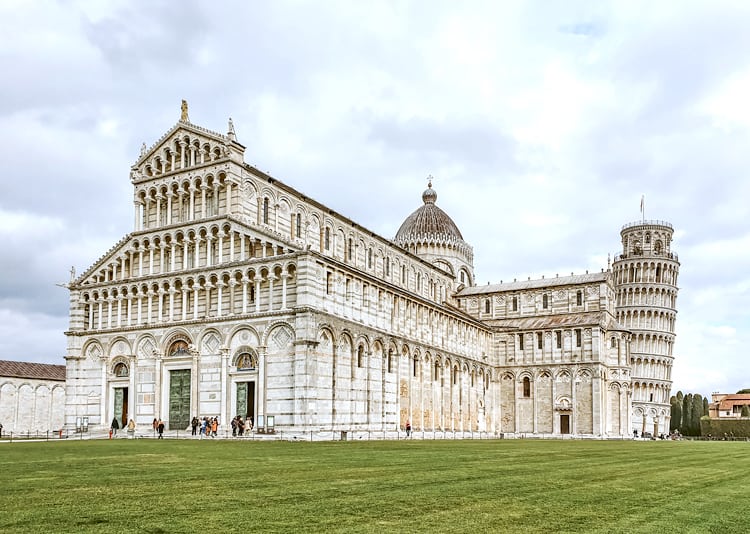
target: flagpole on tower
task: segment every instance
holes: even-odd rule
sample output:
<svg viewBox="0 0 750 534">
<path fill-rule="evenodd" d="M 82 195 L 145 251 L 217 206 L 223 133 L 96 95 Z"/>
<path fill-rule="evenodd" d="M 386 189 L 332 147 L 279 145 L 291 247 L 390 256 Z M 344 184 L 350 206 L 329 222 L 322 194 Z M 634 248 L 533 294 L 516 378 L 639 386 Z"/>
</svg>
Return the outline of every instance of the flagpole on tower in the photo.
<svg viewBox="0 0 750 534">
<path fill-rule="evenodd" d="M 645 222 L 645 195 L 642 195 L 641 201 L 640 204 L 640 209 L 642 217 L 642 222 Z"/>
</svg>

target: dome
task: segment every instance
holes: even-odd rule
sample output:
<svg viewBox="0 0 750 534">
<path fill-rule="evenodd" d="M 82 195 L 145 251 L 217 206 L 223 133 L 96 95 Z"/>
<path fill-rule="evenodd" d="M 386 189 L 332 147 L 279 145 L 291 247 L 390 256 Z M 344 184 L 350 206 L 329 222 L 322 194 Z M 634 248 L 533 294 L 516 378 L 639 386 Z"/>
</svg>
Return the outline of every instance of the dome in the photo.
<svg viewBox="0 0 750 534">
<path fill-rule="evenodd" d="M 427 238 L 449 241 L 463 241 L 463 237 L 455 223 L 445 212 L 435 205 L 437 194 L 432 188 L 430 182 L 427 189 L 422 194 L 423 205 L 415 211 L 403 222 L 394 239 L 398 243 L 404 243 Z"/>
</svg>

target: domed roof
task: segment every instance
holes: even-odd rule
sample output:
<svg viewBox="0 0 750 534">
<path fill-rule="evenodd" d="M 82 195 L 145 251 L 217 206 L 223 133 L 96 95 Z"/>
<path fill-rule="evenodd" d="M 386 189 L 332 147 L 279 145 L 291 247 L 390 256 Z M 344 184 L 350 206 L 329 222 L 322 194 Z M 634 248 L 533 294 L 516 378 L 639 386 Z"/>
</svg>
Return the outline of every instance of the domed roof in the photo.
<svg viewBox="0 0 750 534">
<path fill-rule="evenodd" d="M 426 238 L 439 239 L 449 241 L 464 240 L 455 223 L 445 212 L 435 205 L 437 194 L 432 188 L 431 180 L 422 195 L 423 205 L 415 211 L 403 222 L 396 235 L 394 241 L 398 243 L 403 243 Z"/>
</svg>

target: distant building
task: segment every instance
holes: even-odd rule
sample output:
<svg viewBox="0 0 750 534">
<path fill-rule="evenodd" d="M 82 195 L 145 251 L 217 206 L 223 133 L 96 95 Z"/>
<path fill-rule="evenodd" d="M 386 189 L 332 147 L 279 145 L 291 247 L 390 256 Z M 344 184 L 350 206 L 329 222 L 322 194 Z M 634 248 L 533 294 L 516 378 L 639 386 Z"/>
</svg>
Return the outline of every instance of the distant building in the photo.
<svg viewBox="0 0 750 534">
<path fill-rule="evenodd" d="M 712 393 L 712 401 L 709 405 L 709 417 L 712 419 L 737 419 L 741 417 L 743 407 L 747 405 L 750 409 L 750 394 L 728 394 Z"/>
<path fill-rule="evenodd" d="M 57 365 L 0 360 L 0 422 L 3 426 L 3 436 L 12 433 L 40 433 L 63 429 L 64 421 L 66 366 Z"/>
<path fill-rule="evenodd" d="M 483 286 L 474 285 L 473 251 L 451 218 L 436 205 L 437 195 L 430 182 L 419 205 L 390 241 L 243 161 L 245 147 L 238 143 L 231 120 L 225 136 L 190 123 L 185 103 L 180 121 L 150 148 L 144 146 L 132 169 L 135 227 L 70 285 L 70 326 L 67 335 L 66 427 L 78 426 L 82 420 L 106 430 L 113 418 L 149 425 L 155 416 L 166 420 L 170 429 L 186 429 L 192 416 L 219 416 L 223 424 L 236 415 L 253 418 L 256 428 L 309 433 L 367 432 L 390 437 L 409 422 L 415 432 L 489 433 L 509 435 L 624 437 L 646 425 L 656 433 L 668 432 L 671 355 L 677 259 L 669 251 L 671 226 L 625 228 L 623 253 L 613 271 Z M 634 249 L 635 230 L 662 245 Z M 630 353 L 633 336 L 639 340 L 637 357 Z"/>
</svg>

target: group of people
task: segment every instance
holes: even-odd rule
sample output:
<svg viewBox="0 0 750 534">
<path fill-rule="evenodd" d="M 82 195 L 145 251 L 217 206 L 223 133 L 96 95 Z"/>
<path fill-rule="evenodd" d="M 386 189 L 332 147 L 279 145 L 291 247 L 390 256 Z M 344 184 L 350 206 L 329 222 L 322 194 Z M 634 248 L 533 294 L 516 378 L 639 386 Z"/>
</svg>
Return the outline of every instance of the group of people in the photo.
<svg viewBox="0 0 750 534">
<path fill-rule="evenodd" d="M 219 418 L 215 417 L 209 418 L 204 416 L 202 419 L 198 419 L 198 417 L 194 416 L 191 421 L 192 436 L 195 436 L 199 434 L 200 438 L 209 437 L 215 438 L 217 436 L 219 424 Z"/>
<path fill-rule="evenodd" d="M 155 418 L 154 419 L 152 425 L 152 426 L 154 430 L 158 435 L 158 439 L 163 439 L 163 434 L 165 427 L 163 420 Z"/>
<path fill-rule="evenodd" d="M 248 416 L 244 421 L 240 415 L 234 417 L 231 422 L 232 433 L 232 437 L 243 436 L 245 432 L 249 433 L 253 427 L 253 420 L 251 416 Z"/>
</svg>

